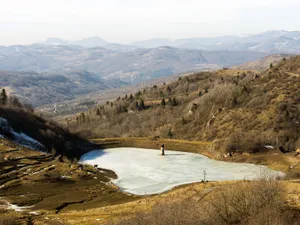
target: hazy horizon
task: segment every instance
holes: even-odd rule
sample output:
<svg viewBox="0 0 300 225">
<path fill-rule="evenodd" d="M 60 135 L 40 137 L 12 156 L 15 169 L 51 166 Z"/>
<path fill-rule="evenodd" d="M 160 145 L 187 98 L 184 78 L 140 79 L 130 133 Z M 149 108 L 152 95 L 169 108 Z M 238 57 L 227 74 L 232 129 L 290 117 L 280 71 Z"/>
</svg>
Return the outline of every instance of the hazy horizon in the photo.
<svg viewBox="0 0 300 225">
<path fill-rule="evenodd" d="M 73 41 L 85 38 L 98 36 L 109 42 L 125 44 L 136 41 L 159 38 L 177 39 L 199 37 L 211 37 L 231 35 L 243 36 L 273 30 L 300 30 L 298 22 L 300 18 L 300 2 L 293 0 L 278 3 L 270 0 L 261 1 L 255 0 L 251 1 L 229 0 L 225 2 L 220 0 L 214 0 L 204 3 L 194 0 L 177 1 L 165 0 L 163 2 L 156 0 L 149 2 L 141 0 L 129 0 L 125 2 L 120 0 L 111 1 L 91 0 L 82 1 L 78 0 L 53 1 L 49 2 L 34 0 L 23 1 L 19 0 L 2 1 L 0 9 L 0 27 L 1 31 L 0 45 L 29 44 L 43 41 L 48 38 L 58 38 Z"/>
</svg>

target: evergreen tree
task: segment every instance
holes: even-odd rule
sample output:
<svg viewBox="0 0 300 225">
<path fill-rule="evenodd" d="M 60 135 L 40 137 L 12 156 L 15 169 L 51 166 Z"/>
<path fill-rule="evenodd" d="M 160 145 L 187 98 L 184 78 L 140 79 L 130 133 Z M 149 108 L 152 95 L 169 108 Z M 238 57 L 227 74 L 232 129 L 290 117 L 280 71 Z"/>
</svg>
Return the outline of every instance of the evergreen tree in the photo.
<svg viewBox="0 0 300 225">
<path fill-rule="evenodd" d="M 164 97 L 161 101 L 161 106 L 164 107 L 165 107 L 166 103 Z"/>
<path fill-rule="evenodd" d="M 8 98 L 6 92 L 5 88 L 4 90 L 3 88 L 2 91 L 0 95 L 0 104 L 5 105 L 8 103 Z"/>
<path fill-rule="evenodd" d="M 164 94 L 162 90 L 160 90 L 160 97 L 164 97 Z"/>
<path fill-rule="evenodd" d="M 202 95 L 201 89 L 198 94 L 199 97 L 203 96 Z"/>
<path fill-rule="evenodd" d="M 171 92 L 171 89 L 168 85 L 167 90 L 169 96 Z"/>
<path fill-rule="evenodd" d="M 172 133 L 172 129 L 170 127 L 168 134 L 169 139 L 171 139 L 172 138 L 174 134 Z"/>
<path fill-rule="evenodd" d="M 83 113 L 80 114 L 81 122 L 84 123 L 85 123 L 85 114 Z"/>
<path fill-rule="evenodd" d="M 273 68 L 273 64 L 271 63 L 269 67 L 270 67 L 271 70 Z"/>
<path fill-rule="evenodd" d="M 140 101 L 140 105 L 139 105 L 141 109 L 145 109 L 145 107 L 144 100 L 142 98 Z"/>
<path fill-rule="evenodd" d="M 169 96 L 167 104 L 170 105 L 172 105 L 172 100 Z"/>
<path fill-rule="evenodd" d="M 132 94 L 131 93 L 129 99 L 131 102 L 134 101 L 134 98 Z"/>
<path fill-rule="evenodd" d="M 139 91 L 136 93 L 135 94 L 136 99 L 139 99 L 142 94 L 141 91 Z"/>
<path fill-rule="evenodd" d="M 178 104 L 178 103 L 175 97 L 173 97 L 172 104 L 172 106 L 177 106 Z"/>
</svg>

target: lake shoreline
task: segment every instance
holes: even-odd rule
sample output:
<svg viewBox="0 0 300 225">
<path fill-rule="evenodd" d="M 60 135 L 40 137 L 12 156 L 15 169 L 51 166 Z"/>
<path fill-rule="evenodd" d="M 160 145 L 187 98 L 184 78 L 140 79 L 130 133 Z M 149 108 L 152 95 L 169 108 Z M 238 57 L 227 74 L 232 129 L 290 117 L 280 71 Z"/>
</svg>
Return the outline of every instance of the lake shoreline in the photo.
<svg viewBox="0 0 300 225">
<path fill-rule="evenodd" d="M 98 165 L 103 168 L 114 171 L 119 177 L 111 182 L 120 187 L 120 190 L 136 195 L 145 195 L 160 194 L 179 185 L 199 182 L 208 180 L 217 182 L 220 181 L 246 180 L 255 180 L 264 177 L 275 179 L 284 177 L 285 174 L 279 171 L 272 170 L 265 166 L 246 163 L 238 163 L 221 161 L 209 158 L 201 154 L 180 151 L 166 151 L 165 155 L 161 157 L 161 151 L 156 149 L 150 149 L 126 147 L 115 148 L 97 149 L 86 154 L 81 157 L 80 162 L 84 164 L 94 165 Z"/>
<path fill-rule="evenodd" d="M 194 153 L 198 153 L 215 160 L 228 162 L 247 163 L 266 166 L 271 169 L 283 172 L 287 174 L 287 178 L 290 179 L 297 178 L 300 173 L 300 158 L 295 158 L 293 153 L 284 154 L 279 151 L 275 149 L 270 152 L 249 154 L 236 154 L 231 157 L 221 157 L 223 152 L 217 150 L 213 148 L 213 144 L 211 142 L 191 141 L 182 140 L 174 139 L 169 139 L 150 137 L 130 137 L 126 138 L 104 138 L 92 139 L 90 140 L 100 148 L 104 149 L 108 148 L 129 147 L 152 149 L 160 149 L 161 142 L 165 144 L 166 153 L 170 149 L 173 151 L 178 151 Z M 289 167 L 294 166 L 292 170 Z M 296 167 L 293 165 L 298 165 Z"/>
</svg>

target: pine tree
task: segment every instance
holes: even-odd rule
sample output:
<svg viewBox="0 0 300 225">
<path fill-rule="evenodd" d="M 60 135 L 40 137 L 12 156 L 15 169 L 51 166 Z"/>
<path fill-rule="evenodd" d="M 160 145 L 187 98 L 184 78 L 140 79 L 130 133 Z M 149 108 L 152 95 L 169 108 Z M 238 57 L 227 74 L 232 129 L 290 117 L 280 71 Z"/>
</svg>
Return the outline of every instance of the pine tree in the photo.
<svg viewBox="0 0 300 225">
<path fill-rule="evenodd" d="M 161 101 L 161 106 L 164 107 L 165 107 L 166 103 L 164 97 Z"/>
<path fill-rule="evenodd" d="M 164 94 L 162 90 L 160 90 L 160 97 L 164 97 Z"/>
<path fill-rule="evenodd" d="M 173 136 L 172 129 L 170 127 L 168 134 L 169 139 L 171 139 Z"/>
<path fill-rule="evenodd" d="M 81 120 L 82 121 L 80 122 L 85 123 L 85 114 L 83 113 L 80 114 Z"/>
<path fill-rule="evenodd" d="M 199 97 L 203 96 L 202 95 L 202 91 L 200 90 L 198 94 Z"/>
<path fill-rule="evenodd" d="M 134 98 L 132 94 L 131 93 L 129 99 L 131 102 L 134 101 Z"/>
<path fill-rule="evenodd" d="M 167 90 L 169 96 L 171 92 L 171 89 L 168 85 Z"/>
<path fill-rule="evenodd" d="M 143 99 L 141 99 L 140 102 L 140 107 L 141 109 L 145 109 L 145 105 Z"/>
<path fill-rule="evenodd" d="M 172 106 L 177 106 L 178 104 L 178 103 L 175 97 L 173 97 L 172 104 Z"/>
<path fill-rule="evenodd" d="M 4 89 L 2 89 L 2 91 L 0 95 L 0 104 L 5 105 L 7 104 L 8 100 L 7 93 L 6 95 L 6 90 Z"/>
<path fill-rule="evenodd" d="M 168 99 L 167 105 L 168 103 L 168 105 L 172 105 L 173 103 L 172 104 L 172 100 L 169 96 Z"/>
</svg>

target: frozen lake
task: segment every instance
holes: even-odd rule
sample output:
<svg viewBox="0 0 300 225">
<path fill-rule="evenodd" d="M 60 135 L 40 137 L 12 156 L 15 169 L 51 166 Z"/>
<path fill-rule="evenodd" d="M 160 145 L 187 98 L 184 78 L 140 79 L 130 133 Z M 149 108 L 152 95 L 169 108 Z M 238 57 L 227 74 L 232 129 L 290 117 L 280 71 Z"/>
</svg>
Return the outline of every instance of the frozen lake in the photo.
<svg viewBox="0 0 300 225">
<path fill-rule="evenodd" d="M 210 159 L 202 155 L 198 154 L 174 151 L 165 151 L 166 156 L 161 156 L 159 150 L 132 148 L 114 148 L 102 150 L 94 150 L 82 156 L 80 162 L 93 165 L 98 164 L 99 167 L 109 169 L 115 171 L 119 178 L 112 181 L 124 191 L 130 193 L 139 195 L 160 193 L 182 184 L 197 182 L 203 180 L 205 170 L 206 173 L 206 180 L 211 181 L 215 181 L 252 179 L 256 179 L 265 175 L 272 176 L 283 176 L 283 173 L 271 170 L 264 166 L 250 164 L 222 162 Z"/>
</svg>

